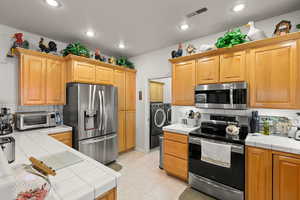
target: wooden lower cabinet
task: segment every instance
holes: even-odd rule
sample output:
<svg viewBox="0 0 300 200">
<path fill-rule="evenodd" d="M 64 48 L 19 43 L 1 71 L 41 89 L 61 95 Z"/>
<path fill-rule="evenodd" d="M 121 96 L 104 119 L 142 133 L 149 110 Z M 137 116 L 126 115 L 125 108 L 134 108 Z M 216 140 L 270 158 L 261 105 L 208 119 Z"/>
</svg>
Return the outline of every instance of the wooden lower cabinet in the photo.
<svg viewBox="0 0 300 200">
<path fill-rule="evenodd" d="M 300 200 L 300 155 L 298 155 L 280 152 L 253 147 L 246 147 L 246 200 Z"/>
<path fill-rule="evenodd" d="M 96 198 L 96 200 L 117 200 L 117 192 L 115 188 L 109 191 L 103 195 L 99 197 Z"/>
<path fill-rule="evenodd" d="M 258 148 L 248 147 L 246 149 L 246 192 L 247 200 L 272 200 L 272 156 L 270 151 L 268 150 Z"/>
<path fill-rule="evenodd" d="M 126 120 L 126 115 L 125 111 L 119 111 L 118 116 L 118 146 L 119 152 L 123 152 L 126 151 L 126 122 L 125 118 Z"/>
<path fill-rule="evenodd" d="M 70 147 L 72 147 L 72 132 L 65 132 L 61 133 L 52 134 L 48 135 L 59 141 Z"/>
<path fill-rule="evenodd" d="M 126 124 L 126 150 L 129 150 L 134 148 L 136 143 L 136 111 L 126 111 L 126 118 L 125 116 Z"/>
<path fill-rule="evenodd" d="M 276 153 L 273 157 L 273 200 L 299 200 L 300 198 L 300 159 L 298 158 L 291 157 L 282 155 L 276 155 Z"/>
<path fill-rule="evenodd" d="M 188 179 L 188 145 L 187 140 L 188 142 L 188 136 L 179 134 L 177 133 L 164 132 L 164 170 L 169 174 L 179 178 L 185 181 L 189 180 Z"/>
</svg>

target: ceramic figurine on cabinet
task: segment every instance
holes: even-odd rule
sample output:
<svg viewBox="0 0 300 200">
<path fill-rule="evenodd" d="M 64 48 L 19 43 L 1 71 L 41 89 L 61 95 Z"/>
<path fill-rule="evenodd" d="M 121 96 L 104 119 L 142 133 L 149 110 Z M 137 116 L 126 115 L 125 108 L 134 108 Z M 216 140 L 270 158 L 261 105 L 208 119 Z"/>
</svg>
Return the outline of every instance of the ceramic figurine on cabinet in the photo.
<svg viewBox="0 0 300 200">
<path fill-rule="evenodd" d="M 41 52 L 49 53 L 52 52 L 57 52 L 57 46 L 55 42 L 51 41 L 47 44 L 49 45 L 47 47 L 44 43 L 44 38 L 41 38 L 39 42 L 39 47 Z"/>
<path fill-rule="evenodd" d="M 23 33 L 15 33 L 12 38 L 16 39 L 15 40 L 12 46 L 7 54 L 7 57 L 14 57 L 15 55 L 15 49 L 18 47 L 22 48 L 29 49 L 29 42 L 27 40 L 23 40 Z"/>
<path fill-rule="evenodd" d="M 196 48 L 193 46 L 195 45 L 189 44 L 186 49 L 188 55 L 192 55 L 192 54 L 196 53 Z"/>
<path fill-rule="evenodd" d="M 292 27 L 291 22 L 286 20 L 282 20 L 281 22 L 276 25 L 276 28 L 274 32 L 274 35 L 279 36 L 286 35 L 286 34 L 290 33 L 290 31 Z"/>
<path fill-rule="evenodd" d="M 115 65 L 116 63 L 116 59 L 114 57 L 110 57 L 109 59 L 108 57 L 108 63 Z"/>
<path fill-rule="evenodd" d="M 181 57 L 183 53 L 182 43 L 179 43 L 178 50 L 176 51 L 177 50 L 173 50 L 171 54 L 172 58 Z"/>
<path fill-rule="evenodd" d="M 261 30 L 256 28 L 253 21 L 250 21 L 249 23 L 244 26 L 250 27 L 249 31 L 247 35 L 247 36 L 250 41 L 254 41 L 264 39 L 267 37 L 264 31 Z"/>
<path fill-rule="evenodd" d="M 200 46 L 199 51 L 201 52 L 205 52 L 213 49 L 214 47 L 214 45 L 204 44 Z"/>
<path fill-rule="evenodd" d="M 100 61 L 104 61 L 103 60 L 100 53 L 100 49 L 98 48 L 96 48 L 95 51 L 95 59 Z"/>
</svg>

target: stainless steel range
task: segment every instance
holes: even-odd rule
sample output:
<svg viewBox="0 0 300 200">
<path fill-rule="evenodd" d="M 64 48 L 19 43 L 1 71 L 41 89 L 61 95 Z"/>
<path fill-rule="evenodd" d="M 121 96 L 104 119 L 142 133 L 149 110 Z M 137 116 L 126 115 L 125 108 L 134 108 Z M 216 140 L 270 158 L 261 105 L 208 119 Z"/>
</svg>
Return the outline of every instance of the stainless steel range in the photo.
<svg viewBox="0 0 300 200">
<path fill-rule="evenodd" d="M 237 122 L 239 117 L 233 116 L 223 116 L 211 115 L 209 121 L 202 122 L 201 129 L 190 134 L 189 145 L 189 184 L 194 188 L 202 192 L 221 200 L 244 200 L 245 182 L 245 152 L 244 141 L 248 133 L 248 125 L 241 125 Z M 201 158 L 203 141 L 207 141 L 213 144 L 231 145 L 231 160 L 230 167 L 226 167 L 204 161 Z M 240 125 L 240 132 L 239 137 L 234 138 L 227 136 L 225 130 L 227 126 L 233 123 Z"/>
<path fill-rule="evenodd" d="M 95 85 L 89 84 L 69 83 L 67 86 L 67 104 L 64 108 L 63 114 L 65 124 L 73 127 L 73 143 L 75 148 L 84 154 L 104 164 L 108 164 L 116 160 L 118 154 L 117 143 L 117 102 L 118 102 L 117 95 L 117 88 L 107 85 Z"/>
</svg>

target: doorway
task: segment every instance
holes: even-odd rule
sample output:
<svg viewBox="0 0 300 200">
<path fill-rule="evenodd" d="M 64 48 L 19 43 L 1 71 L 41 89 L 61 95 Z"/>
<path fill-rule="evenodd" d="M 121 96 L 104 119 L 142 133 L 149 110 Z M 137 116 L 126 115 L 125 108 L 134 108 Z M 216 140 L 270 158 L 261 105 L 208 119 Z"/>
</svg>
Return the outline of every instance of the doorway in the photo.
<svg viewBox="0 0 300 200">
<path fill-rule="evenodd" d="M 150 132 L 149 136 L 150 136 L 149 140 L 150 144 L 149 143 L 150 150 L 159 146 L 159 136 L 162 135 L 163 131 L 163 127 L 171 124 L 171 112 L 172 92 L 172 88 L 171 86 L 172 82 L 171 77 L 167 77 L 165 78 L 158 78 L 150 79 L 149 82 L 149 94 L 150 116 Z"/>
</svg>

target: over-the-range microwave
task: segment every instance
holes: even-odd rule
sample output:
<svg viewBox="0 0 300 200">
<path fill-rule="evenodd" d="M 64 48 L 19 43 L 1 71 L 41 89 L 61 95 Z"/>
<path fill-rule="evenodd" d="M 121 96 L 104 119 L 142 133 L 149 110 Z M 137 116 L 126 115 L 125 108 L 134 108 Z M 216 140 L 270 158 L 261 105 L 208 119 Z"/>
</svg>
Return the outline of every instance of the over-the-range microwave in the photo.
<svg viewBox="0 0 300 200">
<path fill-rule="evenodd" d="M 201 108 L 224 109 L 233 109 L 240 110 L 247 109 L 248 105 L 248 84 L 245 82 L 233 82 L 235 83 L 213 84 L 201 85 L 197 85 L 195 89 L 195 103 L 196 107 Z"/>
</svg>

